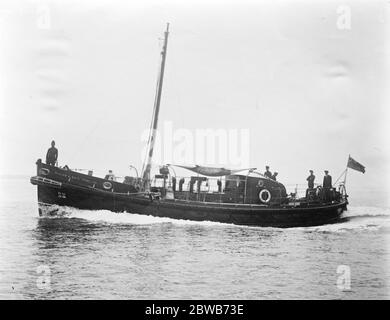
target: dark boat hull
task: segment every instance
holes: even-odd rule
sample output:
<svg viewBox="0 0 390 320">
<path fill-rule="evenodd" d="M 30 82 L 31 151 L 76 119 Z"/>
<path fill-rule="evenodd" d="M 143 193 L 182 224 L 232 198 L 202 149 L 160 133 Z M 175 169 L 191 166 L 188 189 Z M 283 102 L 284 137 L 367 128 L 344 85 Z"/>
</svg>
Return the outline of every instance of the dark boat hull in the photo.
<svg viewBox="0 0 390 320">
<path fill-rule="evenodd" d="M 347 209 L 347 202 L 343 201 L 335 203 L 310 207 L 270 207 L 259 205 L 229 204 L 166 199 L 152 200 L 146 196 L 102 190 L 92 187 L 77 185 L 66 182 L 57 182 L 50 179 L 38 179 L 34 176 L 30 181 L 38 187 L 38 200 L 41 205 L 58 205 L 90 210 L 109 210 L 115 212 L 124 212 L 162 217 L 199 221 L 210 221 L 243 225 L 267 227 L 294 227 L 313 226 L 334 223 L 339 221 L 343 211 Z"/>
</svg>

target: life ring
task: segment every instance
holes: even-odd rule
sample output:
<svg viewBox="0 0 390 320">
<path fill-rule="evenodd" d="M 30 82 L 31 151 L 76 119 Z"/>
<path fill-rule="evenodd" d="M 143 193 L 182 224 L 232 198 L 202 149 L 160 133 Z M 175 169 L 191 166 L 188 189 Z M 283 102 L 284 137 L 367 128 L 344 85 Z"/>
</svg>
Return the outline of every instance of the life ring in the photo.
<svg viewBox="0 0 390 320">
<path fill-rule="evenodd" d="M 107 190 L 111 189 L 112 188 L 112 184 L 111 183 L 106 181 L 106 182 L 103 183 L 103 188 Z"/>
<path fill-rule="evenodd" d="M 269 190 L 268 189 L 264 189 L 259 192 L 259 198 L 262 203 L 268 203 L 271 199 L 271 194 Z M 265 199 L 263 199 L 263 195 L 264 193 L 267 194 L 267 198 Z"/>
</svg>

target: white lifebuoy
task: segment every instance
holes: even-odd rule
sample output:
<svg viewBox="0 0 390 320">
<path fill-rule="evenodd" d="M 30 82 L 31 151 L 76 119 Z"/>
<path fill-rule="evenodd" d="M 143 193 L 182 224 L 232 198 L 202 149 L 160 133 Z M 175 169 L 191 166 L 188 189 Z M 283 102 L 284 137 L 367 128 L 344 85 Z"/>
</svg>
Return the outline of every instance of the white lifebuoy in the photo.
<svg viewBox="0 0 390 320">
<path fill-rule="evenodd" d="M 104 182 L 103 184 L 103 188 L 107 190 L 111 189 L 112 188 L 112 184 L 109 182 Z"/>
<path fill-rule="evenodd" d="M 271 199 L 271 194 L 269 190 L 268 189 L 264 189 L 259 192 L 259 198 L 262 203 L 268 203 Z M 265 193 L 267 194 L 267 197 L 264 201 L 263 196 L 264 192 Z"/>
</svg>

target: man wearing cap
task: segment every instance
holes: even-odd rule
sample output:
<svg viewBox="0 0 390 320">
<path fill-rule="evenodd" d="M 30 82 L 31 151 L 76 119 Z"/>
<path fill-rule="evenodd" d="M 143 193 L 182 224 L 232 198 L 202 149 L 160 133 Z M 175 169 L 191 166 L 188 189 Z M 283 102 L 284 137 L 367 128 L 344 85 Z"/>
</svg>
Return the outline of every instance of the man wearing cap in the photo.
<svg viewBox="0 0 390 320">
<path fill-rule="evenodd" d="M 332 187 L 332 178 L 328 173 L 330 172 L 327 170 L 325 170 L 325 175 L 323 179 L 323 186 L 325 199 L 323 199 L 327 201 L 330 200 L 330 196 Z"/>
<path fill-rule="evenodd" d="M 51 148 L 48 149 L 46 157 L 46 164 L 50 165 L 55 166 L 55 165 L 57 161 L 58 155 L 58 151 L 55 147 L 55 143 L 54 139 L 51 143 Z"/>
<path fill-rule="evenodd" d="M 310 174 L 307 178 L 308 183 L 308 187 L 309 189 L 313 189 L 314 187 L 315 174 L 314 176 L 313 171 L 314 170 L 309 170 Z"/>
<path fill-rule="evenodd" d="M 115 175 L 114 175 L 112 170 L 109 170 L 105 177 L 106 180 L 116 181 L 116 179 Z"/>
<path fill-rule="evenodd" d="M 271 177 L 271 179 L 276 181 L 276 178 L 278 174 L 278 172 L 274 172 L 274 173 Z"/>
<path fill-rule="evenodd" d="M 264 167 L 266 168 L 266 171 L 264 172 L 264 176 L 268 178 L 272 179 L 272 174 L 269 170 L 269 166 Z"/>
</svg>

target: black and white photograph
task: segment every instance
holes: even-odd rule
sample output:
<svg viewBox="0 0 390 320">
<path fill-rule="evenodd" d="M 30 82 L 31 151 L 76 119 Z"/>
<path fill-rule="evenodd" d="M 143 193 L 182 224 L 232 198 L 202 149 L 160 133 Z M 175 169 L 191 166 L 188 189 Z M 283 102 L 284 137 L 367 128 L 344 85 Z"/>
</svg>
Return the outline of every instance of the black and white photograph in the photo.
<svg viewBox="0 0 390 320">
<path fill-rule="evenodd" d="M 161 316 L 172 318 L 211 315 L 219 319 L 231 315 L 246 318 L 245 300 L 388 300 L 390 296 L 390 85 L 390 2 L 386 0 L 187 0 L 94 0 L 1 0 L 0 11 L 0 300 L 108 300 L 167 301 L 165 307 L 150 302 L 140 311 L 148 320 Z M 172 302 L 186 300 L 186 308 Z"/>
</svg>

